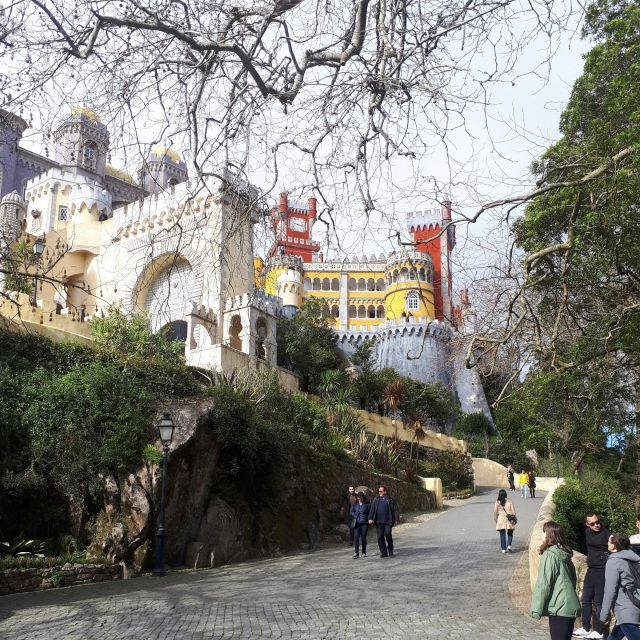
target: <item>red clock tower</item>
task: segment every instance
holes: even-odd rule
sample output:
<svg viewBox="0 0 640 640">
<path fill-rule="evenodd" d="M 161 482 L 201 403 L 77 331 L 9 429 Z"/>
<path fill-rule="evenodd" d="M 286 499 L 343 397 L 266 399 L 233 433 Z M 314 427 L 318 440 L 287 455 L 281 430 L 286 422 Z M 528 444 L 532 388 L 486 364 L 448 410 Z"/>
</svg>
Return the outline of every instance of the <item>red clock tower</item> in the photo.
<svg viewBox="0 0 640 640">
<path fill-rule="evenodd" d="M 321 246 L 311 241 L 313 226 L 316 220 L 316 214 L 317 201 L 315 197 L 308 198 L 308 204 L 289 202 L 288 192 L 281 192 L 278 209 L 272 208 L 272 218 L 276 239 L 269 252 L 269 257 L 281 255 L 294 255 L 300 257 L 305 262 L 313 262 Z"/>
</svg>

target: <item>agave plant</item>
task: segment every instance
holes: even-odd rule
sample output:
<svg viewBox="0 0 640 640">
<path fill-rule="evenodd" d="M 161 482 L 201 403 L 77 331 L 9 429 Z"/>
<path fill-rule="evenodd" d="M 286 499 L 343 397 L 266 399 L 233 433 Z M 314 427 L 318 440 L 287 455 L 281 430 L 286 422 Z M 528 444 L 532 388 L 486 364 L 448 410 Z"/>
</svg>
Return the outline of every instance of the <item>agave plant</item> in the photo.
<svg viewBox="0 0 640 640">
<path fill-rule="evenodd" d="M 19 534 L 12 542 L 4 541 L 0 542 L 0 556 L 25 557 L 37 557 L 41 558 L 45 557 L 46 549 L 46 542 L 34 539 L 28 540 L 24 538 L 23 534 Z"/>
</svg>

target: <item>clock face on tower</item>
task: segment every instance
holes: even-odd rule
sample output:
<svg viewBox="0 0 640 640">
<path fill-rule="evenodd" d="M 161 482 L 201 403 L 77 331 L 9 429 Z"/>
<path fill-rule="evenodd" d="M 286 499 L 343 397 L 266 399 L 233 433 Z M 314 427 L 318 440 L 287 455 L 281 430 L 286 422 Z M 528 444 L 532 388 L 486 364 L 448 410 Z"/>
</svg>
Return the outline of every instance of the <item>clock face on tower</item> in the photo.
<svg viewBox="0 0 640 640">
<path fill-rule="evenodd" d="M 288 221 L 288 225 L 291 230 L 298 232 L 302 232 L 306 231 L 306 220 L 302 218 L 295 217 L 291 217 Z"/>
</svg>

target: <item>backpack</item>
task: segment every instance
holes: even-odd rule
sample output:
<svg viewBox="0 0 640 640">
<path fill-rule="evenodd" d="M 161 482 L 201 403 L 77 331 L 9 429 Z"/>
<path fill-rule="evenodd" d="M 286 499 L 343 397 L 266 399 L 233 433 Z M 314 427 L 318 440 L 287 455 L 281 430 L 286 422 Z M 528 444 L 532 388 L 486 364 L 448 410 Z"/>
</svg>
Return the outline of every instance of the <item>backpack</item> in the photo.
<svg viewBox="0 0 640 640">
<path fill-rule="evenodd" d="M 640 609 L 640 563 L 638 562 L 626 561 L 632 578 L 632 583 L 627 585 L 622 585 L 625 593 L 633 605 Z"/>
</svg>

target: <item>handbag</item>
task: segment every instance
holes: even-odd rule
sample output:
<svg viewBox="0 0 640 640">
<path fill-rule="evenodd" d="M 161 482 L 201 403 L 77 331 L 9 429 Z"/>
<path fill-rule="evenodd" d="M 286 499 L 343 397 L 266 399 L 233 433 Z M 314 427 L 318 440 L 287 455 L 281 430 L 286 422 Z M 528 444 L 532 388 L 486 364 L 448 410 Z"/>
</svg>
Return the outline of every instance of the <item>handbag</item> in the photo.
<svg viewBox="0 0 640 640">
<path fill-rule="evenodd" d="M 352 516 L 349 525 L 350 529 L 354 529 L 356 525 L 357 519 L 356 521 L 356 516 Z"/>
<path fill-rule="evenodd" d="M 506 516 L 509 523 L 514 526 L 517 524 L 517 519 L 516 515 L 507 513 L 507 515 Z"/>
</svg>

